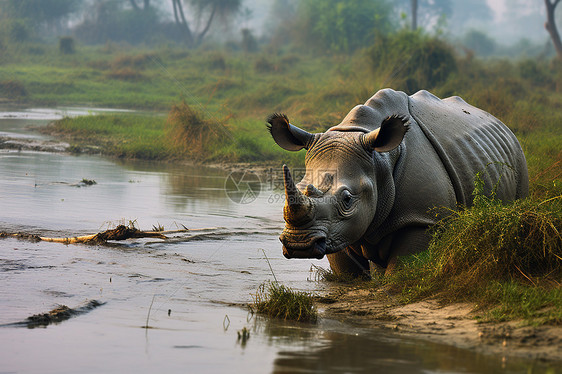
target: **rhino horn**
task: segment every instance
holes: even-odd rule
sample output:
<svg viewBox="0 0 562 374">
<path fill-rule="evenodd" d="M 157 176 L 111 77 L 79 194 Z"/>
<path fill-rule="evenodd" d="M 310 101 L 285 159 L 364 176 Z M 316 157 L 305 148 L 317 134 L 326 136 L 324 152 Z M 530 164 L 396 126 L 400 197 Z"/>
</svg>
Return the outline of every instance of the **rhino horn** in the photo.
<svg viewBox="0 0 562 374">
<path fill-rule="evenodd" d="M 286 198 L 284 209 L 284 217 L 286 222 L 294 226 L 301 226 L 314 219 L 314 207 L 311 199 L 302 193 L 296 186 L 291 175 L 288 167 L 284 164 L 283 168 L 284 176 L 284 182 Z"/>
</svg>

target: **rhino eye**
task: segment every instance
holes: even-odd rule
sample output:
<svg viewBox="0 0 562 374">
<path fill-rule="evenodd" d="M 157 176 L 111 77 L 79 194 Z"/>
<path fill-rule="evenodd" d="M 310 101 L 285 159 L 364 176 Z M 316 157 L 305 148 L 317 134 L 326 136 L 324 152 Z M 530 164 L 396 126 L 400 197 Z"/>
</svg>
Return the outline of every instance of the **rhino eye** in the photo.
<svg viewBox="0 0 562 374">
<path fill-rule="evenodd" d="M 342 193 L 341 199 L 342 205 L 345 210 L 348 210 L 352 208 L 353 204 L 353 195 L 347 190 L 343 190 Z"/>
</svg>

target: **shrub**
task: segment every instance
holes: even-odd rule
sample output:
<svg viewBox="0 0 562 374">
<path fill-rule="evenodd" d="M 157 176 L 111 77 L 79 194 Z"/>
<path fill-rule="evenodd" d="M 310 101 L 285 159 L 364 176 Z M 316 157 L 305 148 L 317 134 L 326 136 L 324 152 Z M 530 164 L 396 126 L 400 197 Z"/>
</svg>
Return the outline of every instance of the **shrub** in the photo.
<svg viewBox="0 0 562 374">
<path fill-rule="evenodd" d="M 18 99 L 27 96 L 27 92 L 24 86 L 20 81 L 14 80 L 8 80 L 4 81 L 0 81 L 0 96 L 9 99 Z"/>
<path fill-rule="evenodd" d="M 464 35 L 463 40 L 463 44 L 468 48 L 473 51 L 477 54 L 481 56 L 489 56 L 495 53 L 497 47 L 496 42 L 492 39 L 486 34 L 480 31 L 476 30 L 470 30 Z"/>
<path fill-rule="evenodd" d="M 411 31 L 405 30 L 387 37 L 383 36 L 378 38 L 375 43 L 368 51 L 373 71 L 380 79 L 384 81 L 383 85 L 390 85 L 397 89 L 403 90 L 409 93 L 413 93 L 421 89 L 431 89 L 444 83 L 452 73 L 457 72 L 457 64 L 454 52 L 451 46 L 439 39 L 426 36 L 420 31 Z"/>
<path fill-rule="evenodd" d="M 242 34 L 242 40 L 241 45 L 244 52 L 249 53 L 256 52 L 258 49 L 258 43 L 251 30 L 245 28 L 241 30 Z"/>
<path fill-rule="evenodd" d="M 62 37 L 60 38 L 59 39 L 59 51 L 64 54 L 71 54 L 75 52 L 75 46 L 74 39 L 71 37 Z"/>
<path fill-rule="evenodd" d="M 454 287 L 462 289 L 468 285 L 472 285 L 493 280 L 513 279 L 532 283 L 536 280 L 548 276 L 560 276 L 562 269 L 562 210 L 559 203 L 545 201 L 538 203 L 529 199 L 516 202 L 510 205 L 504 206 L 499 201 L 482 196 L 475 208 L 457 212 L 436 227 L 430 248 L 437 265 L 434 271 L 436 277 L 459 278 Z"/>
<path fill-rule="evenodd" d="M 226 70 L 227 66 L 225 59 L 223 55 L 218 53 L 214 53 L 209 56 L 208 67 L 215 70 Z"/>
<path fill-rule="evenodd" d="M 402 258 L 402 270 L 389 282 L 403 289 L 403 293 L 409 300 L 439 293 L 445 298 L 451 298 L 457 300 L 488 299 L 490 294 L 497 294 L 502 287 L 494 286 L 513 283 L 535 287 L 541 285 L 547 288 L 552 284 L 556 285 L 562 274 L 562 196 L 557 196 L 541 201 L 529 198 L 504 205 L 492 196 L 485 196 L 479 186 L 477 176 L 476 181 L 474 207 L 467 209 L 453 212 L 432 228 L 432 238 L 428 251 L 418 255 Z"/>
<path fill-rule="evenodd" d="M 254 66 L 256 71 L 260 73 L 270 73 L 276 71 L 278 71 L 278 67 L 269 60 L 263 56 L 262 56 L 256 60 Z"/>
<path fill-rule="evenodd" d="M 168 115 L 166 134 L 173 148 L 182 155 L 187 155 L 200 159 L 205 157 L 205 152 L 212 147 L 216 147 L 223 145 L 231 139 L 230 133 L 224 125 L 205 119 L 202 114 L 195 111 L 184 101 L 179 104 L 174 104 Z"/>
<path fill-rule="evenodd" d="M 300 2 L 297 14 L 296 24 L 294 28 L 297 32 L 295 39 L 306 44 L 305 47 L 326 51 L 327 50 L 343 53 L 349 53 L 368 44 L 374 36 L 375 32 L 384 33 L 390 30 L 391 7 L 388 1 L 382 0 L 356 0 L 352 1 L 332 0 L 304 0 Z"/>
<path fill-rule="evenodd" d="M 20 43 L 28 41 L 30 38 L 32 33 L 30 29 L 25 21 L 21 19 L 5 19 L 0 20 L 0 36 L 4 39 L 9 43 Z"/>
</svg>

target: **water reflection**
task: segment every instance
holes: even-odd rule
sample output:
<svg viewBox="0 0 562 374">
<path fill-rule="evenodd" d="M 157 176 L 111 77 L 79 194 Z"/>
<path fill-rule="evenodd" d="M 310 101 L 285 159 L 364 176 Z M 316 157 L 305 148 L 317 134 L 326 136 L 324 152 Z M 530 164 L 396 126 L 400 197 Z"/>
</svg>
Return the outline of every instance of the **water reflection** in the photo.
<svg viewBox="0 0 562 374">
<path fill-rule="evenodd" d="M 470 373 L 554 373 L 552 366 L 537 362 L 526 362 L 520 359 L 502 360 L 502 357 L 495 357 L 468 351 L 450 346 L 412 339 L 406 340 L 381 329 L 373 328 L 363 328 L 330 320 L 321 320 L 318 326 L 263 319 L 257 319 L 255 328 L 256 332 L 266 335 L 267 344 L 278 346 L 278 352 L 273 364 L 272 373 L 280 374 L 289 373 Z"/>
</svg>

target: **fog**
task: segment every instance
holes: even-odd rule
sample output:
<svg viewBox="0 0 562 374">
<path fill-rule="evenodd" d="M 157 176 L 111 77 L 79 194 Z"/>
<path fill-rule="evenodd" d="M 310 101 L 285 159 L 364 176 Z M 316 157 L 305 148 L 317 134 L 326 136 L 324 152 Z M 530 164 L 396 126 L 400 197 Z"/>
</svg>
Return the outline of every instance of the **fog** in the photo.
<svg viewBox="0 0 562 374">
<path fill-rule="evenodd" d="M 34 38 L 43 41 L 55 41 L 62 36 L 71 36 L 85 44 L 98 44 L 110 41 L 123 41 L 132 44 L 161 45 L 168 42 L 184 44 L 193 48 L 201 43 L 218 43 L 239 42 L 243 37 L 243 31 L 263 44 L 276 35 L 281 36 L 288 31 L 279 30 L 279 26 L 291 24 L 300 17 L 303 2 L 312 7 L 319 4 L 318 0 L 137 0 L 1 0 L 0 5 L 0 24 L 20 19 L 26 24 Z M 471 48 L 475 37 L 481 44 L 483 37 L 492 47 L 476 49 L 477 54 L 515 56 L 521 48 L 521 54 L 547 54 L 551 40 L 544 26 L 546 16 L 545 3 L 541 0 L 418 0 L 417 26 L 428 34 L 438 34 L 456 44 L 463 44 Z M 390 10 L 387 16 L 392 31 L 411 27 L 412 13 L 411 0 L 371 0 L 375 3 L 383 4 Z M 562 12 L 557 8 L 556 16 L 558 24 L 562 23 Z M 174 11 L 174 4 L 181 7 L 182 14 Z M 293 39 L 300 38 L 292 26 Z M 369 0 L 360 0 L 357 4 L 365 4 Z M 0 34 L 5 31 L 8 27 L 0 27 Z M 213 8 L 214 4 L 219 4 L 218 8 Z M 185 16 L 183 24 L 181 16 Z"/>
</svg>

